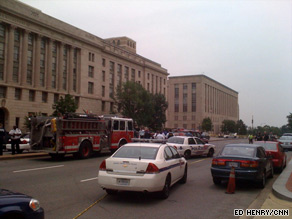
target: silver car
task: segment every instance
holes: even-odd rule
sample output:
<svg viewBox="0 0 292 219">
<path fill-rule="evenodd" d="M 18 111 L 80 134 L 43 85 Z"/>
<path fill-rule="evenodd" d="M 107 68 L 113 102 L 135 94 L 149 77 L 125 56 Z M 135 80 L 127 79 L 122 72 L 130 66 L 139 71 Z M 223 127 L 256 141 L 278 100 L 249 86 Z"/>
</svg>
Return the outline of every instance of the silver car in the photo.
<svg viewBox="0 0 292 219">
<path fill-rule="evenodd" d="M 281 146 L 285 149 L 287 150 L 291 150 L 292 148 L 292 136 L 286 135 L 284 137 L 284 135 L 277 140 L 279 141 Z"/>
</svg>

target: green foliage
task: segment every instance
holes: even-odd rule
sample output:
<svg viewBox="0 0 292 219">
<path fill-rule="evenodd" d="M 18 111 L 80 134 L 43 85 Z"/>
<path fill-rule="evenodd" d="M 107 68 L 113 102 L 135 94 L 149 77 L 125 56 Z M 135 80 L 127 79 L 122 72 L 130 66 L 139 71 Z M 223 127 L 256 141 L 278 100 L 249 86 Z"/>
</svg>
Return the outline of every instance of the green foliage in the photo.
<svg viewBox="0 0 292 219">
<path fill-rule="evenodd" d="M 78 108 L 77 103 L 76 103 L 74 98 L 70 94 L 66 94 L 64 98 L 61 96 L 59 100 L 54 104 L 53 103 L 52 109 L 53 107 L 54 111 L 52 115 L 55 116 L 64 115 L 65 113 L 76 112 L 77 108 Z"/>
<path fill-rule="evenodd" d="M 212 130 L 213 129 L 213 125 L 211 120 L 208 116 L 207 118 L 204 118 L 202 122 L 202 128 L 204 131 L 208 131 L 207 132 Z"/>
<path fill-rule="evenodd" d="M 157 129 L 161 129 L 166 120 L 165 112 L 167 108 L 167 103 L 164 96 L 160 94 L 154 94 L 156 95 L 151 94 L 143 88 L 140 84 L 130 81 L 128 81 L 121 86 L 117 88 L 117 91 L 114 99 L 116 104 L 118 108 L 121 112 L 123 116 L 132 118 L 136 122 L 138 126 L 145 126 L 151 128 L 155 130 Z"/>
<path fill-rule="evenodd" d="M 287 116 L 288 122 L 287 126 L 291 129 L 289 130 L 292 131 L 292 113 L 289 113 L 291 114 Z"/>
<path fill-rule="evenodd" d="M 237 130 L 236 132 L 240 135 L 246 135 L 247 133 L 247 127 L 242 120 L 238 120 L 236 124 L 236 130 Z"/>
<path fill-rule="evenodd" d="M 150 104 L 152 108 L 152 115 L 150 118 L 149 124 L 147 126 L 152 129 L 156 131 L 157 130 L 162 130 L 163 126 L 163 123 L 164 125 L 166 121 L 166 117 L 165 113 L 167 109 L 168 105 L 164 95 L 160 94 L 150 94 L 151 100 Z"/>
<path fill-rule="evenodd" d="M 235 121 L 231 120 L 225 120 L 222 122 L 221 131 L 221 132 L 226 133 L 235 133 L 236 131 L 236 125 Z"/>
</svg>

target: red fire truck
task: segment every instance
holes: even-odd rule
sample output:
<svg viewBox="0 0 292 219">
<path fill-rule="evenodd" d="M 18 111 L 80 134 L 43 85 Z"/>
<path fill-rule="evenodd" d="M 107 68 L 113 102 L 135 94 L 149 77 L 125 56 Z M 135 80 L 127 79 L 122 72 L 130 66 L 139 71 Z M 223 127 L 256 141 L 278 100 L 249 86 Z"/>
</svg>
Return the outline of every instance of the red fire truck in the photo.
<svg viewBox="0 0 292 219">
<path fill-rule="evenodd" d="M 40 152 L 47 152 L 54 158 L 58 158 L 63 157 L 67 154 L 73 154 L 73 156 L 80 158 L 89 158 L 93 152 L 112 152 L 124 144 L 129 143 L 134 136 L 133 120 L 129 118 L 122 118 L 110 115 L 106 116 L 98 116 L 90 114 L 84 114 L 70 113 L 72 114 L 67 114 L 63 117 L 48 117 L 40 116 L 31 118 L 31 132 L 30 134 L 31 138 L 30 145 L 32 150 Z"/>
</svg>

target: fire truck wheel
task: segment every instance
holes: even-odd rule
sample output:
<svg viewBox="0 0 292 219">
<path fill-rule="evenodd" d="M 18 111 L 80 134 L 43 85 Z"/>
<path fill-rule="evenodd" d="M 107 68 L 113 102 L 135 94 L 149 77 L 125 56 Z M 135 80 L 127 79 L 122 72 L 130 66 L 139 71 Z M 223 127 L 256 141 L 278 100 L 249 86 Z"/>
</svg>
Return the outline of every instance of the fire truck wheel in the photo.
<svg viewBox="0 0 292 219">
<path fill-rule="evenodd" d="M 86 141 L 82 142 L 82 143 L 79 149 L 79 154 L 81 159 L 85 159 L 90 157 L 92 153 L 92 146 L 90 142 L 89 141 Z"/>
</svg>

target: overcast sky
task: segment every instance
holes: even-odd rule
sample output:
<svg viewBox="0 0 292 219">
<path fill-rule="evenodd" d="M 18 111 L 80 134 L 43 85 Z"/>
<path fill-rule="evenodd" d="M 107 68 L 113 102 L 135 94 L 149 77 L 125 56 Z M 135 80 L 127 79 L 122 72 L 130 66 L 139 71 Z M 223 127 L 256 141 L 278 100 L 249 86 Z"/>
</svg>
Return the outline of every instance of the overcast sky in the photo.
<svg viewBox="0 0 292 219">
<path fill-rule="evenodd" d="M 225 0 L 205 0 L 201 1 L 195 0 L 151 0 L 21 0 L 22 2 L 39 9 L 44 13 L 102 38 L 125 36 L 137 41 L 137 53 L 142 56 L 161 64 L 163 68 L 167 69 L 170 76 L 203 74 L 225 85 L 239 93 L 240 118 L 250 127 L 253 115 L 254 121 L 254 126 L 262 126 L 267 125 L 280 127 L 288 123 L 286 116 L 292 113 L 292 0 Z"/>
</svg>

